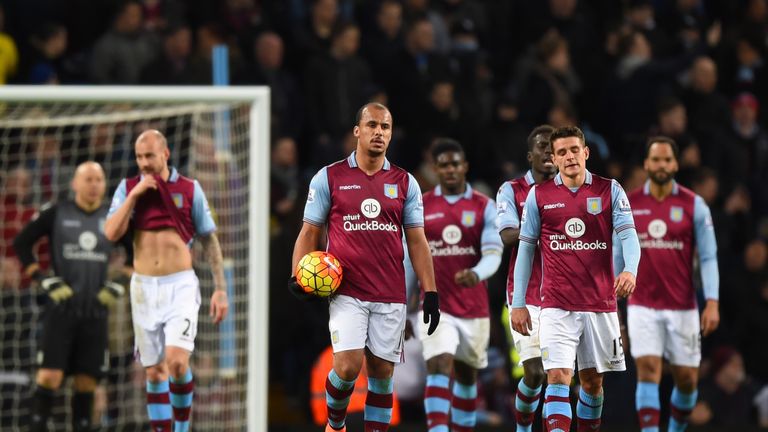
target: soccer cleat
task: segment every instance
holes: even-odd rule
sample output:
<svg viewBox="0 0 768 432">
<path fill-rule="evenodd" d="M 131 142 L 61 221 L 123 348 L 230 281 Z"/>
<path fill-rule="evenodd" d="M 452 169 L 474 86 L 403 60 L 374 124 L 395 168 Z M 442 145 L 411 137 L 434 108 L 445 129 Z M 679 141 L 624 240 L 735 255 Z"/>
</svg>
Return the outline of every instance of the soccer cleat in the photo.
<svg viewBox="0 0 768 432">
<path fill-rule="evenodd" d="M 344 426 L 340 429 L 336 429 L 330 426 L 332 425 L 328 424 L 326 426 L 325 432 L 346 432 L 346 426 Z"/>
</svg>

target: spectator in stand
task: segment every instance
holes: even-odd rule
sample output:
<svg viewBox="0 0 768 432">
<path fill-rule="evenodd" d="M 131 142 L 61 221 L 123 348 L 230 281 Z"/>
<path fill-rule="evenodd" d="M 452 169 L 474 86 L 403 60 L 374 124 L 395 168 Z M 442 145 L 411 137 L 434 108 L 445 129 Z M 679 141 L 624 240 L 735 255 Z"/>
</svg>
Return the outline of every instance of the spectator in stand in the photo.
<svg viewBox="0 0 768 432">
<path fill-rule="evenodd" d="M 721 137 L 730 126 L 730 111 L 728 101 L 724 95 L 717 90 L 718 74 L 717 66 L 711 58 L 706 56 L 696 58 L 688 73 L 688 86 L 683 92 L 681 98 L 687 109 L 690 129 L 693 134 L 702 138 L 714 134 Z"/>
<path fill-rule="evenodd" d="M 0 85 L 4 84 L 15 75 L 19 62 L 19 56 L 17 47 L 13 37 L 12 37 L 4 31 L 5 27 L 5 11 L 1 4 L 0 7 Z"/>
<path fill-rule="evenodd" d="M 716 349 L 711 360 L 709 376 L 703 379 L 700 388 L 700 397 L 691 415 L 690 422 L 694 425 L 706 425 L 714 427 L 718 430 L 734 430 L 738 427 L 746 427 L 756 423 L 752 404 L 759 388 L 745 372 L 742 355 L 731 346 L 722 346 Z"/>
<path fill-rule="evenodd" d="M 331 39 L 331 46 L 328 53 L 320 54 L 310 60 L 305 70 L 306 96 L 310 135 L 316 138 L 312 153 L 314 166 L 323 166 L 344 157 L 341 150 L 341 140 L 348 131 L 350 122 L 354 119 L 357 108 L 366 102 L 373 87 L 370 70 L 367 64 L 358 54 L 360 42 L 360 31 L 356 24 L 342 23 L 335 26 Z"/>
<path fill-rule="evenodd" d="M 192 51 L 192 34 L 190 28 L 185 25 L 173 25 L 166 27 L 163 31 L 162 51 L 155 59 L 142 69 L 140 79 L 141 84 L 160 85 L 174 85 L 191 84 L 191 77 L 189 71 L 190 56 Z"/>
<path fill-rule="evenodd" d="M 93 49 L 90 66 L 90 76 L 92 81 L 97 84 L 135 84 L 139 83 L 141 71 L 156 55 L 156 42 L 154 37 L 143 30 L 142 5 L 132 0 L 123 4 L 118 10 L 111 29 L 96 42 Z"/>
<path fill-rule="evenodd" d="M 383 0 L 380 5 L 376 17 L 376 27 L 371 31 L 363 34 L 362 48 L 361 52 L 371 67 L 374 79 L 378 82 L 384 82 L 387 78 L 384 72 L 398 54 L 403 44 L 403 5 L 397 0 Z"/>
<path fill-rule="evenodd" d="M 313 0 L 309 20 L 299 25 L 294 25 L 292 43 L 289 51 L 291 68 L 296 72 L 302 71 L 308 60 L 316 56 L 327 53 L 330 48 L 333 30 L 339 19 L 338 0 Z"/>
<path fill-rule="evenodd" d="M 60 84 L 62 80 L 60 69 L 62 57 L 67 50 L 68 34 L 67 29 L 59 24 L 49 23 L 44 23 L 37 28 L 30 38 L 30 46 L 22 60 L 19 77 L 19 82 L 31 84 Z"/>
</svg>

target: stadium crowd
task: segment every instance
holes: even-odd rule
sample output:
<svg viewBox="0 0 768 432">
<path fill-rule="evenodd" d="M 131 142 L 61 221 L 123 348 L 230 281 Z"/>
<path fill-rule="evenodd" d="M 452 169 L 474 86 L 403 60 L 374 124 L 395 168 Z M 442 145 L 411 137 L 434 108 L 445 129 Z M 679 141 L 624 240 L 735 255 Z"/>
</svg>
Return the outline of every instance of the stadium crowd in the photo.
<svg viewBox="0 0 768 432">
<path fill-rule="evenodd" d="M 271 89 L 272 175 L 271 192 L 271 311 L 295 311 L 270 315 L 270 422 L 275 425 L 310 422 L 310 375 L 314 361 L 328 345 L 327 306 L 298 303 L 284 290 L 293 241 L 299 231 L 309 176 L 319 168 L 350 153 L 356 143 L 350 132 L 356 110 L 368 100 L 388 104 L 397 127 L 388 159 L 415 174 L 425 192 L 436 185 L 429 148 L 436 137 L 451 137 L 464 144 L 473 187 L 492 196 L 502 182 L 526 172 L 526 136 L 536 124 L 577 125 L 584 130 L 591 151 L 590 171 L 620 180 L 628 193 L 644 183 L 644 143 L 650 135 L 673 137 L 680 147 L 680 181 L 701 196 L 711 208 L 717 238 L 721 280 L 721 327 L 704 341 L 701 391 L 691 424 L 730 427 L 744 424 L 768 428 L 768 281 L 768 147 L 768 0 L 552 0 L 537 2 L 518 0 L 220 0 L 178 0 L 37 2 L 5 0 L 0 2 L 0 84 L 207 85 L 212 81 L 211 49 L 220 43 L 229 45 L 231 85 L 269 85 Z M 512 394 L 521 373 L 508 353 L 512 347 L 505 332 L 505 265 L 489 283 L 492 321 L 489 367 L 480 374 L 485 422 L 512 424 Z M 43 169 L 4 172 L 0 201 L 3 229 L 0 250 L 3 291 L 26 286 L 9 243 L 35 210 L 17 204 L 29 198 L 31 185 L 46 175 Z M 604 425 L 635 425 L 633 391 L 636 380 L 628 357 L 628 373 L 606 377 L 606 388 L 612 395 L 605 407 Z M 421 385 L 400 393 L 402 421 L 422 421 Z M 23 337 L 3 328 L 3 343 Z M 409 367 L 404 383 L 424 372 Z M 672 390 L 668 375 L 662 383 L 662 392 Z"/>
</svg>

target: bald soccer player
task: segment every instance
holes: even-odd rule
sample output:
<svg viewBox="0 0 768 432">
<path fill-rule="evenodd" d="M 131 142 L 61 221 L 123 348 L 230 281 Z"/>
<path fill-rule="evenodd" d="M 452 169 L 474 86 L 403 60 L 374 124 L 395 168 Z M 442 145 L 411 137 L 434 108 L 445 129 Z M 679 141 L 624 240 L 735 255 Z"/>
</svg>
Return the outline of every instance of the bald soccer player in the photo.
<svg viewBox="0 0 768 432">
<path fill-rule="evenodd" d="M 104 201 L 106 187 L 104 170 L 97 162 L 85 162 L 77 167 L 71 186 L 75 195 L 74 200 L 44 205 L 37 216 L 14 239 L 14 248 L 26 272 L 47 294 L 48 299 L 43 320 L 43 333 L 37 357 L 39 368 L 36 375 L 36 388 L 33 395 L 30 432 L 49 431 L 48 423 L 55 393 L 61 386 L 65 375 L 73 374 L 75 391 L 72 401 L 72 427 L 75 432 L 90 431 L 93 395 L 98 380 L 108 368 L 107 337 L 107 307 L 123 294 L 123 286 L 107 281 L 108 262 L 113 245 L 103 232 L 108 209 Z M 53 275 L 45 275 L 39 267 L 32 247 L 42 237 L 48 237 Z"/>
<path fill-rule="evenodd" d="M 211 267 L 215 289 L 211 297 L 209 313 L 215 324 L 220 322 L 227 316 L 228 304 L 222 262 L 222 252 L 215 232 L 216 228 L 204 193 L 198 181 L 183 176 L 167 164 L 170 154 L 166 138 L 158 130 L 147 130 L 138 137 L 135 144 L 135 153 L 140 175 L 123 180 L 114 194 L 105 228 L 107 238 L 113 239 L 120 238 L 131 227 L 135 233 L 133 237 L 135 272 L 131 281 L 131 300 L 134 331 L 140 360 L 147 372 L 147 409 L 152 431 L 188 432 L 193 394 L 193 378 L 189 363 L 195 340 L 200 302 L 199 282 L 192 268 L 191 246 L 194 239 L 200 240 Z"/>
</svg>

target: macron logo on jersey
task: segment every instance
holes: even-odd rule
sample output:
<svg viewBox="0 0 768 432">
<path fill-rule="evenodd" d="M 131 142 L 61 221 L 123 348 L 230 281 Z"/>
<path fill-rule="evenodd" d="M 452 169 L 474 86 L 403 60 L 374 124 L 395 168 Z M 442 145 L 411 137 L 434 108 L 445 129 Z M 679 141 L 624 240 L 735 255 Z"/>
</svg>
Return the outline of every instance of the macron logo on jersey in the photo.
<svg viewBox="0 0 768 432">
<path fill-rule="evenodd" d="M 359 185 L 355 184 L 350 184 L 352 185 L 341 185 L 339 186 L 339 190 L 359 190 L 363 188 Z"/>
<path fill-rule="evenodd" d="M 547 210 L 561 208 L 565 208 L 565 204 L 563 203 L 554 203 L 552 204 L 547 204 L 543 206 L 543 210 Z"/>
</svg>

